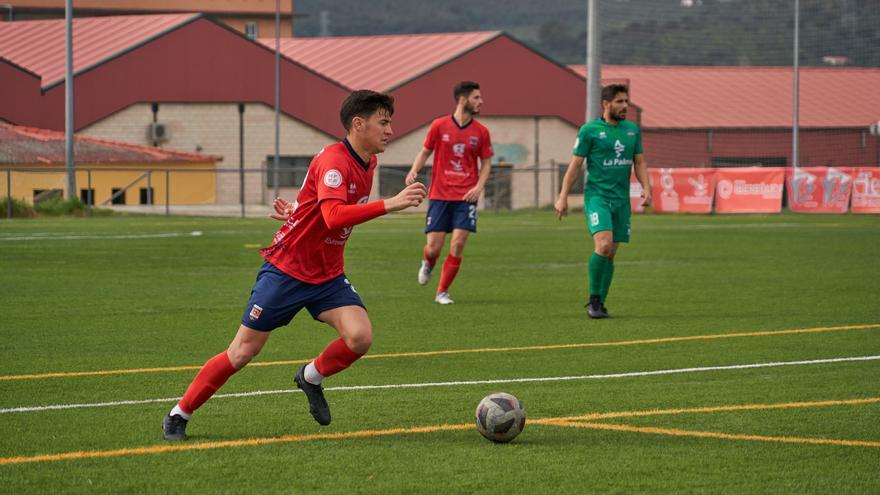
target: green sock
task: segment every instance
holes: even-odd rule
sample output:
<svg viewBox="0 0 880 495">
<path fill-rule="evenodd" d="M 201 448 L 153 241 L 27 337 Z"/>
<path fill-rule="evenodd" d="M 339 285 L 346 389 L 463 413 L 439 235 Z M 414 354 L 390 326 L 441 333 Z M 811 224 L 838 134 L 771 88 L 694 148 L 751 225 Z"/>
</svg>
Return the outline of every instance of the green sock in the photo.
<svg viewBox="0 0 880 495">
<path fill-rule="evenodd" d="M 614 272 L 614 263 L 610 260 L 608 260 L 606 266 L 603 277 L 601 291 L 601 295 L 600 293 L 602 303 L 606 302 Z"/>
<path fill-rule="evenodd" d="M 602 290 L 605 273 L 608 263 L 608 258 L 597 253 L 593 252 L 590 258 L 589 265 L 589 278 L 590 296 L 602 294 Z"/>
</svg>

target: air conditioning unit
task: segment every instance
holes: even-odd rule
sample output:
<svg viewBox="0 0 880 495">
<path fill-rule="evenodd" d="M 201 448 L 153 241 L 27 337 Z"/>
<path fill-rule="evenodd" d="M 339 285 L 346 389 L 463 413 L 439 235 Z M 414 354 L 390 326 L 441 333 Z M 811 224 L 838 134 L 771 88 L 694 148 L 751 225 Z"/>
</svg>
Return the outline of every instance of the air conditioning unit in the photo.
<svg viewBox="0 0 880 495">
<path fill-rule="evenodd" d="M 170 139 L 169 129 L 166 124 L 155 122 L 150 123 L 148 130 L 149 138 L 151 141 L 157 143 L 164 142 Z"/>
</svg>

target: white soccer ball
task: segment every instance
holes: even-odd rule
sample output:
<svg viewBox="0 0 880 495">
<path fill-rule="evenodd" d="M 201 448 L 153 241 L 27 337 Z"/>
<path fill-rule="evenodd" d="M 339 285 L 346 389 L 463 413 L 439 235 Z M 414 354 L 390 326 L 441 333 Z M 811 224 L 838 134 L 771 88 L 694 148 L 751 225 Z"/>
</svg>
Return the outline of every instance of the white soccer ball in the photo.
<svg viewBox="0 0 880 495">
<path fill-rule="evenodd" d="M 505 443 L 514 439 L 524 428 L 526 416 L 520 401 L 511 394 L 500 392 L 491 394 L 482 399 L 476 409 L 476 426 L 481 435 L 489 440 L 499 443 Z"/>
</svg>

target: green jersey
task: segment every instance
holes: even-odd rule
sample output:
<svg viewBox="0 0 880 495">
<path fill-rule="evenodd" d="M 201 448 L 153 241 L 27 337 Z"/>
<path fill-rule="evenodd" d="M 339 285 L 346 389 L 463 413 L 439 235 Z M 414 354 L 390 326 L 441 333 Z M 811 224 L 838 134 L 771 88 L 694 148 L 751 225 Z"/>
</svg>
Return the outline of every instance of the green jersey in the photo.
<svg viewBox="0 0 880 495">
<path fill-rule="evenodd" d="M 637 125 L 625 120 L 620 121 L 616 127 L 599 118 L 580 127 L 572 154 L 585 158 L 587 163 L 586 171 L 587 175 L 586 184 L 584 189 L 585 201 L 590 197 L 599 196 L 610 201 L 629 201 L 630 179 L 635 154 L 643 153 L 640 130 Z"/>
</svg>

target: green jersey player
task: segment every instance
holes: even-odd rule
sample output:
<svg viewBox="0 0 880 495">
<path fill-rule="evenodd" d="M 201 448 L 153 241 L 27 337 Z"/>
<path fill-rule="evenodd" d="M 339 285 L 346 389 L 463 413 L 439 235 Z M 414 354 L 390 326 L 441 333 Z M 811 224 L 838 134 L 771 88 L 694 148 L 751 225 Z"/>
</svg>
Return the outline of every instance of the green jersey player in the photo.
<svg viewBox="0 0 880 495">
<path fill-rule="evenodd" d="M 587 161 L 587 177 L 584 192 L 584 209 L 588 227 L 594 242 L 594 249 L 589 262 L 589 300 L 586 311 L 591 318 L 604 318 L 609 315 L 604 305 L 614 272 L 614 258 L 620 242 L 630 242 L 630 203 L 629 196 L 631 169 L 635 166 L 635 175 L 642 187 L 643 205 L 651 204 L 651 192 L 646 162 L 643 154 L 640 131 L 637 125 L 625 120 L 629 100 L 627 86 L 614 84 L 604 87 L 602 91 L 603 117 L 581 126 L 555 208 L 559 219 L 567 215 L 569 192 L 585 160 Z"/>
</svg>

